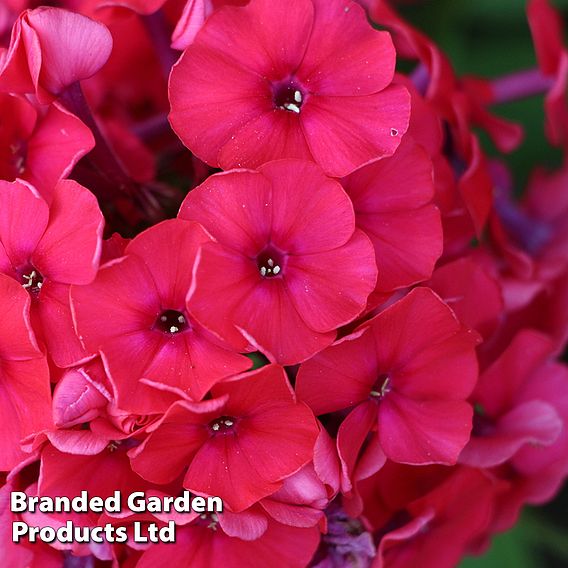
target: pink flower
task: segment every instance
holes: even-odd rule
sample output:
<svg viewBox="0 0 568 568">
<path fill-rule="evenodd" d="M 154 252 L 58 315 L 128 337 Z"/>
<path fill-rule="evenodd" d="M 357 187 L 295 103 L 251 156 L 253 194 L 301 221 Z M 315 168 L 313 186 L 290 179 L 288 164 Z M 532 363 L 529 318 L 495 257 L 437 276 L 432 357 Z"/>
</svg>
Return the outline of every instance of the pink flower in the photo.
<svg viewBox="0 0 568 568">
<path fill-rule="evenodd" d="M 118 442 L 114 444 L 109 444 L 105 450 L 95 455 L 73 455 L 61 452 L 50 445 L 46 445 L 41 451 L 41 466 L 38 485 L 38 494 L 47 497 L 64 496 L 72 498 L 80 495 L 82 490 L 87 490 L 89 497 L 96 496 L 106 498 L 114 494 L 116 490 L 120 491 L 124 500 L 127 495 L 135 491 L 144 491 L 153 487 L 132 471 L 127 454 L 128 446 Z M 72 511 L 65 513 L 48 515 L 56 523 L 63 523 L 68 519 L 78 526 L 95 526 L 101 514 L 94 511 L 83 513 Z"/>
<path fill-rule="evenodd" d="M 353 407 L 339 428 L 337 443 L 343 466 L 343 491 L 350 492 L 354 481 L 367 477 L 382 466 L 387 458 L 400 463 L 419 464 L 454 464 L 469 438 L 473 408 L 465 401 L 471 392 L 477 378 L 477 364 L 475 350 L 477 336 L 463 327 L 448 307 L 430 289 L 418 288 L 361 326 L 356 331 L 301 365 L 296 382 L 298 397 L 305 402 L 319 415 Z M 363 452 L 361 450 L 369 432 L 373 433 Z"/>
<path fill-rule="evenodd" d="M 553 343 L 545 336 L 531 330 L 521 330 L 506 350 L 481 376 L 472 398 L 477 410 L 475 417 L 472 438 L 460 457 L 460 462 L 476 467 L 493 467 L 510 460 L 524 448 L 539 448 L 538 453 L 546 455 L 549 447 L 559 440 L 559 436 L 564 428 L 566 400 L 561 395 L 564 389 L 558 387 L 566 381 L 566 372 L 550 361 L 553 351 Z M 564 469 L 568 468 L 568 459 L 564 459 Z"/>
<path fill-rule="evenodd" d="M 57 103 L 44 107 L 34 106 L 26 98 L 14 95 L 0 94 L 0 104 L 3 114 L 2 128 L 0 132 L 0 178 L 9 181 L 19 178 L 29 182 L 36 187 L 45 199 L 50 200 L 56 183 L 69 174 L 79 159 L 90 151 L 94 145 L 93 137 L 89 129 L 77 118 Z"/>
<path fill-rule="evenodd" d="M 378 160 L 356 171 L 341 181 L 353 202 L 357 224 L 372 240 L 375 250 L 379 275 L 376 290 L 383 293 L 414 284 L 430 277 L 436 262 L 442 253 L 442 229 L 439 211 L 432 203 L 434 192 L 431 161 L 425 151 L 410 139 L 405 138 L 393 156 Z"/>
<path fill-rule="evenodd" d="M 487 528 L 500 485 L 482 471 L 463 467 L 454 469 L 451 476 L 423 497 L 408 504 L 406 508 L 393 517 L 392 528 L 381 538 L 376 556 L 371 566 L 377 568 L 384 566 L 395 568 L 405 568 L 413 565 L 434 566 L 441 568 L 453 568 L 472 548 L 478 539 Z M 372 495 L 367 495 L 366 504 L 373 505 Z M 401 467 L 398 473 L 403 479 L 406 473 Z"/>
<path fill-rule="evenodd" d="M 71 180 L 62 180 L 55 187 L 50 205 L 40 197 L 34 187 L 22 181 L 10 183 L 0 180 L 0 272 L 12 277 L 30 293 L 32 300 L 32 322 L 37 334 L 46 345 L 50 355 L 58 366 L 66 366 L 84 359 L 86 355 L 74 333 L 69 303 L 69 284 L 87 284 L 93 280 L 97 272 L 102 240 L 103 218 L 95 198 L 88 190 Z"/>
<path fill-rule="evenodd" d="M 104 25 L 79 14 L 58 8 L 42 7 L 23 12 L 14 25 L 9 50 L 0 60 L 0 90 L 16 93 L 35 93 L 41 103 L 49 103 L 62 93 L 70 85 L 94 75 L 106 62 L 112 49 L 112 37 Z"/>
<path fill-rule="evenodd" d="M 186 49 L 194 40 L 196 35 L 203 25 L 206 19 L 213 12 L 213 5 L 211 0 L 187 0 L 180 18 L 172 35 L 172 48 L 180 50 Z"/>
<path fill-rule="evenodd" d="M 185 50 L 193 41 L 206 20 L 214 10 L 225 5 L 243 6 L 248 3 L 248 0 L 187 0 L 175 29 L 172 35 L 172 48 L 179 50 Z"/>
<path fill-rule="evenodd" d="M 318 432 L 318 428 L 312 413 L 303 403 L 298 403 L 283 369 L 276 365 L 271 365 L 235 379 L 215 385 L 212 390 L 213 399 L 197 403 L 179 401 L 172 406 L 154 431 L 131 455 L 132 468 L 147 480 L 157 483 L 169 483 L 185 470 L 184 487 L 200 495 L 219 495 L 230 510 L 236 512 L 243 511 L 261 499 L 278 491 L 283 485 L 283 480 L 311 461 Z"/>
<path fill-rule="evenodd" d="M 371 29 L 361 7 L 348 0 L 291 0 L 285 3 L 276 3 L 269 0 L 252 0 L 246 7 L 225 7 L 212 14 L 172 71 L 170 82 L 171 124 L 182 141 L 192 152 L 211 165 L 227 169 L 235 167 L 255 167 L 274 159 L 283 158 L 314 159 L 329 175 L 343 176 L 373 159 L 393 153 L 409 124 L 409 94 L 403 86 L 391 86 L 395 62 L 395 52 L 389 34 Z"/>
<path fill-rule="evenodd" d="M 178 527 L 176 544 L 157 544 L 147 550 L 137 564 L 137 568 L 165 568 L 173 566 L 177 568 L 208 568 L 213 565 L 218 565 L 224 568 L 242 568 L 244 561 L 248 568 L 303 568 L 307 566 L 319 543 L 319 530 L 315 528 L 301 528 L 289 527 L 273 521 L 269 522 L 267 529 L 258 539 L 246 540 L 229 536 L 221 529 L 219 523 L 210 519 L 200 519 L 186 527 Z"/>
<path fill-rule="evenodd" d="M 103 265 L 92 285 L 72 287 L 71 296 L 77 330 L 90 354 L 100 352 L 113 387 L 117 405 L 122 409 L 140 413 L 163 411 L 180 395 L 199 401 L 216 381 L 250 368 L 250 360 L 228 349 L 190 317 L 185 307 L 186 294 L 195 286 L 194 273 L 199 261 L 200 247 L 211 240 L 198 224 L 177 220 L 169 220 L 154 226 L 136 237 L 127 247 L 125 256 Z"/>
<path fill-rule="evenodd" d="M 362 312 L 376 281 L 376 268 L 372 244 L 363 232 L 355 228 L 355 218 L 351 202 L 339 183 L 326 177 L 318 166 L 308 162 L 281 160 L 264 165 L 257 171 L 233 171 L 213 176 L 189 194 L 180 210 L 179 217 L 200 222 L 219 243 L 204 246 L 196 277 L 196 285 L 188 299 L 188 309 L 201 323 L 242 351 L 250 345 L 266 354 L 269 359 L 284 364 L 294 364 L 306 359 L 332 342 L 337 328 L 350 322 Z M 210 309 L 215 303 L 223 309 Z"/>
<path fill-rule="evenodd" d="M 31 325 L 29 313 L 30 305 L 30 298 L 20 285 L 4 275 L 0 275 L 0 310 L 2 323 L 0 329 L 0 425 L 2 432 L 0 440 L 0 471 L 8 471 L 18 464 L 25 456 L 20 447 L 20 440 L 30 434 L 43 429 L 49 424 L 51 399 L 48 368 L 46 359 L 38 348 Z"/>
<path fill-rule="evenodd" d="M 463 257 L 437 268 L 428 285 L 435 292 L 450 306 L 461 322 L 469 328 L 475 330 L 485 338 L 489 338 L 497 329 L 502 319 L 504 307 L 501 286 L 479 262 L 470 257 Z"/>
</svg>

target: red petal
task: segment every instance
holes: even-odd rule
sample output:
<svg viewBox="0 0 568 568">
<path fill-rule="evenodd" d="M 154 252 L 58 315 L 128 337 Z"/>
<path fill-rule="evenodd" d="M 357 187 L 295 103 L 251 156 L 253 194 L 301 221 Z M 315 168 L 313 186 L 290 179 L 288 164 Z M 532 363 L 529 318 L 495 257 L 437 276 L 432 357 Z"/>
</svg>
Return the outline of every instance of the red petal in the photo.
<svg viewBox="0 0 568 568">
<path fill-rule="evenodd" d="M 351 202 L 342 187 L 334 180 L 329 179 L 318 166 L 310 162 L 287 160 L 280 160 L 263 166 L 258 170 L 272 182 L 272 224 L 270 238 L 275 245 L 290 254 L 307 254 L 331 250 L 345 244 L 352 236 L 355 229 L 355 221 Z M 324 227 L 333 227 L 333 231 L 323 230 Z"/>
<path fill-rule="evenodd" d="M 2 430 L 2 435 L 0 439 L 0 471 L 9 471 L 21 461 L 25 456 L 20 447 L 20 440 L 28 435 L 50 428 L 51 406 L 51 398 L 48 367 L 44 358 L 25 361 L 11 361 L 3 360 L 0 365 L 0 403 L 1 415 L 0 426 Z"/>
<path fill-rule="evenodd" d="M 32 256 L 33 265 L 45 276 L 57 282 L 71 284 L 87 284 L 93 281 L 97 273 L 101 250 L 104 220 L 96 198 L 90 191 L 71 180 L 61 180 L 56 187 L 50 209 L 49 223 Z"/>
<path fill-rule="evenodd" d="M 333 330 L 354 320 L 364 309 L 369 295 L 375 286 L 377 276 L 373 247 L 367 236 L 361 231 L 357 230 L 351 240 L 345 245 L 331 251 L 306 255 L 289 257 L 284 280 L 290 299 L 295 306 L 300 316 L 311 329 L 324 333 Z"/>
<path fill-rule="evenodd" d="M 316 415 L 326 414 L 350 407 L 358 403 L 367 400 L 379 373 L 378 363 L 376 357 L 374 335 L 369 331 L 357 333 L 344 338 L 307 361 L 301 365 L 296 380 L 296 390 L 298 397 L 309 405 Z"/>
<path fill-rule="evenodd" d="M 16 182 L 10 183 L 0 180 L 0 242 L 6 255 L 1 269 L 14 275 L 13 270 L 19 268 L 27 269 L 30 258 L 47 226 L 49 215 L 49 209 L 47 205 L 32 186 L 24 182 Z M 9 259 L 10 265 L 5 263 Z"/>
<path fill-rule="evenodd" d="M 348 493 L 352 490 L 355 480 L 353 476 L 359 454 L 364 443 L 376 422 L 377 418 L 377 406 L 375 402 L 369 401 L 358 405 L 345 419 L 340 426 L 337 437 L 337 447 L 341 463 L 342 473 L 341 488 L 343 492 Z"/>
<path fill-rule="evenodd" d="M 315 7 L 315 18 L 309 45 L 298 72 L 299 79 L 314 93 L 326 95 L 365 95 L 378 92 L 388 86 L 393 79 L 396 55 L 389 32 L 376 31 L 370 26 L 363 9 L 351 0 L 313 0 Z"/>
<path fill-rule="evenodd" d="M 271 229 L 273 208 L 272 189 L 265 177 L 257 172 L 233 171 L 211 176 L 202 184 L 189 193 L 182 204 L 179 213 L 180 218 L 199 222 L 221 243 L 246 255 L 255 256 L 268 241 Z"/>
<path fill-rule="evenodd" d="M 438 400 L 416 401 L 402 397 L 391 391 L 379 405 L 379 437 L 381 445 L 387 457 L 395 462 L 417 465 L 435 464 L 454 465 L 460 453 L 468 441 L 472 426 L 472 407 L 464 401 L 442 401 Z"/>
<path fill-rule="evenodd" d="M 212 240 L 198 223 L 191 223 L 177 219 L 173 219 L 159 223 L 135 237 L 126 249 L 126 255 L 136 255 L 145 266 L 152 277 L 160 300 L 162 309 L 183 310 L 185 305 L 185 298 L 192 285 L 194 268 L 198 259 L 198 252 L 202 244 Z"/>
<path fill-rule="evenodd" d="M 315 159 L 330 176 L 337 177 L 344 176 L 377 157 L 393 154 L 408 127 L 409 117 L 409 94 L 403 86 L 392 86 L 378 93 L 364 96 L 335 97 L 329 96 L 312 96 L 302 108 L 301 119 L 309 146 Z"/>
</svg>

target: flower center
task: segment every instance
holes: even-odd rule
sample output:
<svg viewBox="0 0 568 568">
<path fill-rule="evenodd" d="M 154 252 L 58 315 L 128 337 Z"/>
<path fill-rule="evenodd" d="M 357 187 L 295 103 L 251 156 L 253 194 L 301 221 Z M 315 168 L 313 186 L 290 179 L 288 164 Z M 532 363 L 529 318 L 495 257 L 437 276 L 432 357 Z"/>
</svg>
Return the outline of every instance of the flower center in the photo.
<svg viewBox="0 0 568 568">
<path fill-rule="evenodd" d="M 275 107 L 292 113 L 299 114 L 306 97 L 304 90 L 292 79 L 287 79 L 279 83 L 273 84 L 273 99 Z"/>
<path fill-rule="evenodd" d="M 10 171 L 10 178 L 15 178 L 20 176 L 24 173 L 27 156 L 27 142 L 23 140 L 15 141 L 9 148 L 10 155 L 7 166 Z"/>
<path fill-rule="evenodd" d="M 227 416 L 223 416 L 212 421 L 209 425 L 211 432 L 216 433 L 227 433 L 232 431 L 237 420 L 233 417 Z"/>
<path fill-rule="evenodd" d="M 385 373 L 379 375 L 374 385 L 372 390 L 370 392 L 370 396 L 379 400 L 384 398 L 387 393 L 391 391 L 391 379 L 389 375 Z"/>
<path fill-rule="evenodd" d="M 284 259 L 281 253 L 272 248 L 268 248 L 257 256 L 257 265 L 260 275 L 264 278 L 272 278 L 282 274 L 283 268 L 283 263 Z"/>
<path fill-rule="evenodd" d="M 155 326 L 164 333 L 175 334 L 182 332 L 189 328 L 189 324 L 185 315 L 181 312 L 174 310 L 166 310 L 158 316 Z"/>
<path fill-rule="evenodd" d="M 22 286 L 31 294 L 35 296 L 39 295 L 39 293 L 43 285 L 43 277 L 41 273 L 34 269 L 30 269 L 27 273 L 22 275 Z"/>
<path fill-rule="evenodd" d="M 204 513 L 199 516 L 197 523 L 216 532 L 219 519 L 216 513 Z"/>
</svg>

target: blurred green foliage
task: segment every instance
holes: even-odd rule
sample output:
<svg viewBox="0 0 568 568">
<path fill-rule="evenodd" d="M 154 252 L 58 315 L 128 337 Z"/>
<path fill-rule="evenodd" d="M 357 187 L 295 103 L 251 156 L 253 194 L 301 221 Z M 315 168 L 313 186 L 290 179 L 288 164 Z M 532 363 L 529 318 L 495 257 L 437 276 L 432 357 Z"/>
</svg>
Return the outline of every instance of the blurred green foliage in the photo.
<svg viewBox="0 0 568 568">
<path fill-rule="evenodd" d="M 427 33 L 447 54 L 459 75 L 471 75 L 490 78 L 534 67 L 536 60 L 525 12 L 525 0 L 428 0 L 414 5 L 404 7 L 402 11 L 409 21 Z M 534 165 L 539 164 L 550 168 L 560 164 L 561 154 L 546 143 L 543 130 L 544 115 L 541 96 L 528 99 L 495 107 L 494 112 L 503 117 L 521 123 L 525 130 L 525 139 L 520 148 L 506 158 L 515 176 L 517 191 L 521 191 Z M 551 0 L 564 14 L 568 14 L 568 0 Z M 486 137 L 482 136 L 485 148 L 491 156 L 496 154 Z"/>
<path fill-rule="evenodd" d="M 534 67 L 536 60 L 525 12 L 526 0 L 428 0 L 400 8 L 405 17 L 417 27 L 427 33 L 448 55 L 459 75 L 471 75 L 490 78 Z M 544 508 L 526 510 L 517 526 L 510 531 L 495 538 L 489 551 L 484 556 L 465 559 L 459 568 L 568 568 L 568 521 L 565 516 L 568 505 L 568 491 L 564 491 L 554 502 Z M 517 193 L 521 193 L 531 170 L 538 165 L 554 167 L 560 163 L 561 153 L 548 145 L 543 132 L 544 116 L 541 96 L 492 108 L 496 114 L 522 124 L 525 130 L 525 140 L 520 148 L 505 158 L 513 174 Z M 568 15 L 568 0 L 550 0 L 564 15 Z M 482 134 L 481 138 L 487 153 L 497 155 L 487 137 Z"/>
</svg>

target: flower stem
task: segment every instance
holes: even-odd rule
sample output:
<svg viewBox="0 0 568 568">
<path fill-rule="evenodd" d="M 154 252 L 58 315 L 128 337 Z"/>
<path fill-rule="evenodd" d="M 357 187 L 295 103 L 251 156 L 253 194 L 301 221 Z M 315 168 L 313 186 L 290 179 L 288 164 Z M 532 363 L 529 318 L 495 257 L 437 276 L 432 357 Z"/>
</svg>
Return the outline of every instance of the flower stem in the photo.
<svg viewBox="0 0 568 568">
<path fill-rule="evenodd" d="M 82 89 L 78 82 L 70 86 L 61 96 L 61 100 L 67 109 L 74 113 L 91 131 L 96 143 L 95 147 L 88 155 L 89 161 L 107 181 L 120 191 L 132 195 L 135 193 L 135 183 L 125 171 L 114 151 L 110 146 L 106 138 L 101 131 L 84 96 Z"/>
<path fill-rule="evenodd" d="M 161 9 L 156 12 L 142 18 L 147 31 L 151 37 L 165 79 L 168 80 L 171 69 L 177 59 L 179 54 L 171 48 L 171 34 L 168 28 L 168 24 Z"/>
<path fill-rule="evenodd" d="M 514 101 L 533 96 L 545 93 L 551 88 L 554 82 L 553 77 L 543 75 L 539 69 L 530 69 L 513 73 L 496 79 L 492 81 L 492 87 L 494 95 L 494 102 L 498 104 Z"/>
<path fill-rule="evenodd" d="M 95 147 L 89 152 L 75 170 L 90 180 L 89 187 L 105 205 L 111 205 L 116 204 L 120 201 L 128 201 L 135 207 L 126 215 L 122 215 L 124 221 L 132 225 L 140 222 L 141 218 L 148 220 L 155 220 L 160 218 L 164 215 L 159 209 L 159 204 L 153 194 L 154 189 L 151 184 L 141 184 L 135 181 L 129 174 L 98 125 L 86 100 L 80 84 L 75 82 L 60 97 L 61 102 L 87 126 L 91 131 L 95 140 Z"/>
</svg>

